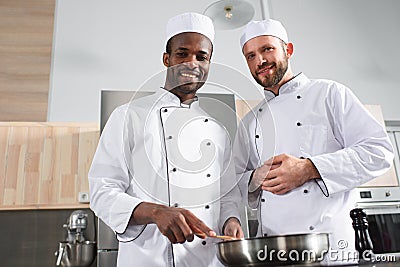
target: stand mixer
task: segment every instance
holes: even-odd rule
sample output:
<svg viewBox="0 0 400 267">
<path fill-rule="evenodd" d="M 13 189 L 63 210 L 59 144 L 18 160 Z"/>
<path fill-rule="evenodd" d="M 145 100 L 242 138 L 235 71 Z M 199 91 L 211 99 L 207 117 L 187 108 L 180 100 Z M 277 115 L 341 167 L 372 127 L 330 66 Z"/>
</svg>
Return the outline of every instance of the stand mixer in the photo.
<svg viewBox="0 0 400 267">
<path fill-rule="evenodd" d="M 67 228 L 67 242 L 75 243 L 78 242 L 84 242 L 85 240 L 84 234 L 83 232 L 87 227 L 87 219 L 88 215 L 81 210 L 77 210 L 72 212 L 67 221 L 67 224 L 62 225 L 64 226 L 62 227 Z"/>
<path fill-rule="evenodd" d="M 62 226 L 67 229 L 67 237 L 66 241 L 61 241 L 59 244 L 59 249 L 55 253 L 57 257 L 56 266 L 81 267 L 88 267 L 93 261 L 95 257 L 96 249 L 96 243 L 93 241 L 89 241 L 85 239 L 84 232 L 87 228 L 88 220 L 88 214 L 81 210 L 77 210 L 72 212 L 67 220 L 67 223 Z"/>
</svg>

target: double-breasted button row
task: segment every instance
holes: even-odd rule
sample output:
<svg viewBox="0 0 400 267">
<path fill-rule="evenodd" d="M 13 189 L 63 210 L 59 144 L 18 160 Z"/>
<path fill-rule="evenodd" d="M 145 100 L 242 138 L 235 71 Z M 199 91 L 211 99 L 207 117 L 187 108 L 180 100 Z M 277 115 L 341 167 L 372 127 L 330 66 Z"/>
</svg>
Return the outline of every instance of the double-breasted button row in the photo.
<svg viewBox="0 0 400 267">
<path fill-rule="evenodd" d="M 261 135 L 257 134 L 256 133 L 255 138 L 259 139 L 257 138 L 260 138 L 260 136 Z M 258 111 L 261 112 L 263 111 L 263 108 L 259 108 Z"/>
<path fill-rule="evenodd" d="M 173 139 L 173 136 L 172 135 L 168 135 L 166 138 L 166 139 L 171 140 Z M 209 120 L 210 119 L 206 118 L 205 117 L 204 122 L 208 122 Z M 168 112 L 168 109 L 163 109 L 163 112 Z M 212 144 L 208 142 L 207 144 L 208 146 Z"/>
<path fill-rule="evenodd" d="M 175 167 L 173 167 L 170 172 L 176 172 L 179 170 Z M 208 178 L 210 178 L 212 175 L 209 173 L 208 172 L 205 176 Z"/>
<path fill-rule="evenodd" d="M 302 123 L 301 122 L 297 122 L 296 124 L 298 127 L 302 126 Z M 302 97 L 301 95 L 297 95 L 296 97 L 299 101 Z"/>
<path fill-rule="evenodd" d="M 175 207 L 179 207 L 179 203 L 175 203 L 171 206 Z M 210 209 L 210 205 L 205 205 L 204 208 L 206 209 Z"/>
</svg>

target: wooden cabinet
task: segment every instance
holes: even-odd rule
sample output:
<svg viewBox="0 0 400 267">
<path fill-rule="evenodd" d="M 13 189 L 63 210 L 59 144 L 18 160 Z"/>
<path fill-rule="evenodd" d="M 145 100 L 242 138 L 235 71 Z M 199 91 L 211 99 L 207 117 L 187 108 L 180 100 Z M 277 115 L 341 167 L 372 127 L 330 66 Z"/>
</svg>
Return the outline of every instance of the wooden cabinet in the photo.
<svg viewBox="0 0 400 267">
<path fill-rule="evenodd" d="M 6 209 L 52 207 L 75 207 L 87 206 L 78 203 L 78 192 L 89 192 L 87 175 L 99 138 L 99 125 L 91 123 L 56 123 L 0 122 L 0 209 Z"/>
<path fill-rule="evenodd" d="M 51 59 L 53 35 L 54 10 L 56 1 L 52 0 L 31 0 L 27 1 L 19 0 L 1 0 L 0 5 L 0 121 L 46 121 L 47 115 L 49 85 L 50 81 Z"/>
</svg>

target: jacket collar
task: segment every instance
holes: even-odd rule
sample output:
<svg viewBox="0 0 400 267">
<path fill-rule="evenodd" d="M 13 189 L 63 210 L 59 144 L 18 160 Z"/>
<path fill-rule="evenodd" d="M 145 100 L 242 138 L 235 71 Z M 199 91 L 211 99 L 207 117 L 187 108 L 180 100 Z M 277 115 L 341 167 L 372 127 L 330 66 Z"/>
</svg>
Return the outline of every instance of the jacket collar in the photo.
<svg viewBox="0 0 400 267">
<path fill-rule="evenodd" d="M 179 97 L 162 87 L 160 87 L 155 93 L 154 95 L 157 100 L 156 100 L 159 105 L 163 106 L 182 107 L 188 108 L 193 107 L 195 107 L 199 105 L 198 97 L 196 96 L 193 102 L 189 104 L 185 104 L 181 103 Z"/>
<path fill-rule="evenodd" d="M 266 90 L 264 88 L 264 93 L 266 101 L 269 101 L 274 98 L 281 95 L 289 94 L 297 90 L 303 86 L 305 84 L 309 82 L 309 80 L 304 73 L 300 73 L 294 77 L 281 86 L 279 89 L 278 95 L 275 95 L 272 91 Z"/>
</svg>

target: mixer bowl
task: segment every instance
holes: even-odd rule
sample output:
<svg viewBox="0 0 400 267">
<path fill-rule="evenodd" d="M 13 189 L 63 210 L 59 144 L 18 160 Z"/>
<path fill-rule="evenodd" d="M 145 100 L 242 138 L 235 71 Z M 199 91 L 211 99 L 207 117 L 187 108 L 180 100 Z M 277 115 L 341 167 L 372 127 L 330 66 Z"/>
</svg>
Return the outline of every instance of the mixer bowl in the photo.
<svg viewBox="0 0 400 267">
<path fill-rule="evenodd" d="M 93 262 L 97 253 L 97 249 L 96 242 L 92 241 L 88 241 L 72 243 L 73 242 L 62 241 L 64 242 L 60 242 L 60 246 L 64 246 L 63 254 L 61 260 L 61 266 L 70 267 L 86 267 L 90 266 Z"/>
</svg>

